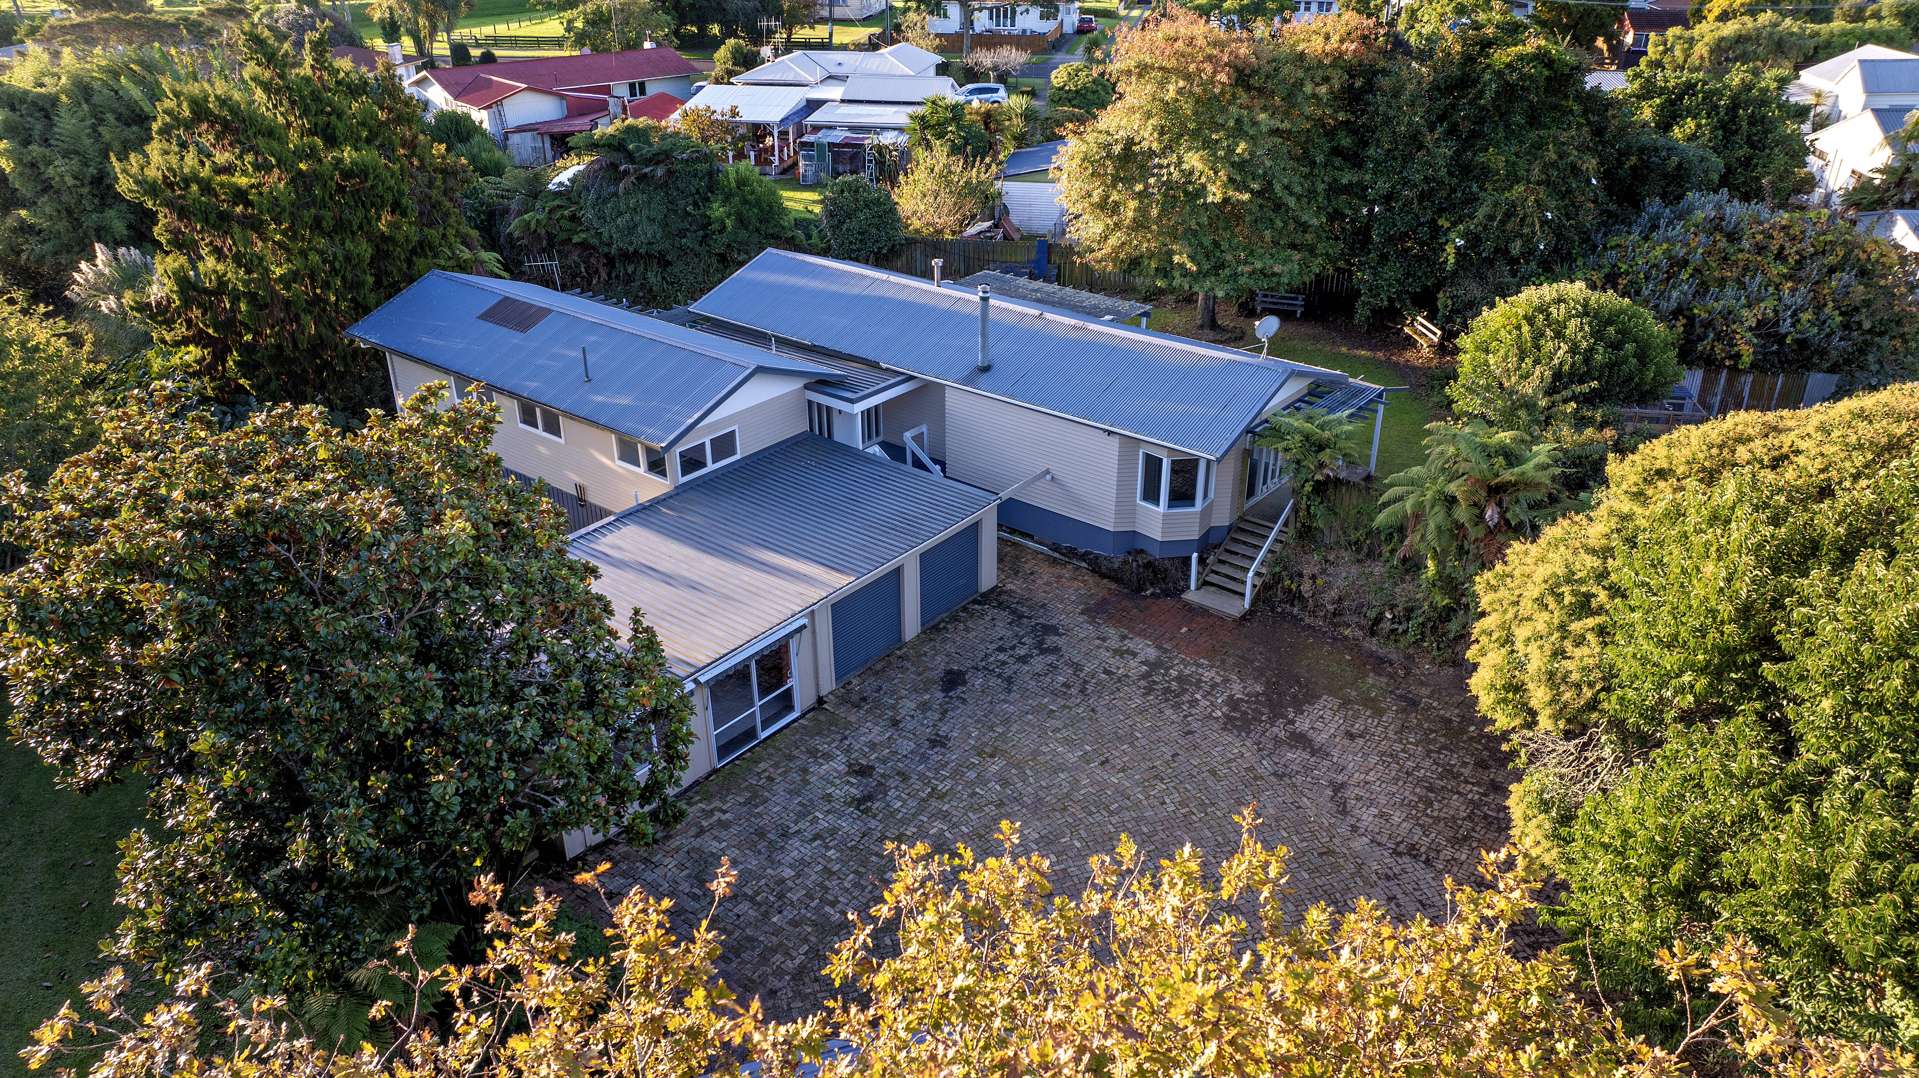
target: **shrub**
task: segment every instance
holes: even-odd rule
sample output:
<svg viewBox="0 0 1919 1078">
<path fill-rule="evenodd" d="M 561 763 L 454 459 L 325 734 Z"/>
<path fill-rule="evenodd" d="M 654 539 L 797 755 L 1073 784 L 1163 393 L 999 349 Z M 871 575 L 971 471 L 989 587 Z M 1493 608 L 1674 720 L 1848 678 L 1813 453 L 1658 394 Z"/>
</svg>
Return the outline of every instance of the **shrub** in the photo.
<svg viewBox="0 0 1919 1078">
<path fill-rule="evenodd" d="M 970 158 L 983 157 L 992 151 L 993 141 L 985 120 L 991 115 L 990 109 L 947 98 L 931 98 L 909 115 L 907 130 L 911 150 L 936 149 Z"/>
<path fill-rule="evenodd" d="M 1050 80 L 1049 103 L 1051 107 L 1071 109 L 1091 115 L 1103 109 L 1112 102 L 1115 92 L 1114 83 L 1093 66 L 1082 62 L 1064 64 L 1055 69 Z"/>
<path fill-rule="evenodd" d="M 502 177 L 512 165 L 512 159 L 493 139 L 479 123 L 463 112 L 451 109 L 438 111 L 425 121 L 429 136 L 455 156 L 463 159 L 478 177 Z"/>
<path fill-rule="evenodd" d="M 1581 282 L 1535 286 L 1503 300 L 1475 318 L 1459 341 L 1458 377 L 1446 387 L 1456 410 L 1506 430 L 1543 430 L 1550 426 L 1594 424 L 1605 419 L 1611 408 L 1653 400 L 1668 390 L 1681 376 L 1673 334 L 1649 312 L 1620 296 L 1593 290 Z"/>
<path fill-rule="evenodd" d="M 868 261 L 897 249 L 905 239 L 901 216 L 892 196 L 885 189 L 857 176 L 842 176 L 832 181 L 823 192 L 819 221 L 820 242 L 824 253 L 832 257 L 857 261 Z"/>
<path fill-rule="evenodd" d="M 477 62 L 481 64 L 492 64 L 498 62 L 496 54 L 490 49 L 483 49 L 478 55 Z"/>
<path fill-rule="evenodd" d="M 718 84 L 730 83 L 732 78 L 760 64 L 759 52 L 746 41 L 736 38 L 729 38 L 715 50 L 713 58 L 714 64 L 711 81 Z"/>
<path fill-rule="evenodd" d="M 1919 756 L 1919 386 L 1906 385 L 1802 411 L 1740 414 L 1673 432 L 1614 462 L 1595 508 L 1562 520 L 1479 578 L 1472 683 L 1482 713 L 1521 747 L 1527 779 L 1514 799 L 1519 830 L 1548 848 L 1570 886 L 1565 919 L 1576 939 L 1590 935 L 1610 987 L 1644 990 L 1657 985 L 1654 953 L 1677 933 L 1753 937 L 1785 988 L 1784 1005 L 1811 1028 L 1840 1035 L 1915 1043 L 1919 970 L 1888 956 L 1919 953 L 1919 853 L 1911 761 Z"/>
<path fill-rule="evenodd" d="M 970 161 L 960 155 L 936 148 L 917 150 L 894 194 L 903 223 L 914 235 L 937 238 L 956 237 L 991 211 L 998 199 L 997 168 L 987 161 Z"/>
<path fill-rule="evenodd" d="M 1678 330 L 1681 365 L 1772 372 L 1824 371 L 1845 374 L 1855 383 L 1884 384 L 1914 369 L 1913 349 L 1919 346 L 1919 260 L 1828 210 L 1777 209 L 1720 195 L 1693 195 L 1676 204 L 1650 206 L 1630 228 L 1611 238 L 1590 271 L 1592 283 L 1633 299 Z"/>
<path fill-rule="evenodd" d="M 450 44 L 450 54 L 452 66 L 466 66 L 472 64 L 473 58 L 470 46 L 464 42 L 455 40 Z"/>
</svg>

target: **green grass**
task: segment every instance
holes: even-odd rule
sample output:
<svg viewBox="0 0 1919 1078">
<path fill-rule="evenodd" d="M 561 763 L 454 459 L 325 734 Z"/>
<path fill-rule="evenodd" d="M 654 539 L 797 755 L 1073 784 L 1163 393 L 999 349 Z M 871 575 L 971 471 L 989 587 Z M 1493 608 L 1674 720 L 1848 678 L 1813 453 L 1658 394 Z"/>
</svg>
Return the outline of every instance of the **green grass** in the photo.
<svg viewBox="0 0 1919 1078">
<path fill-rule="evenodd" d="M 784 203 L 797 220 L 817 221 L 824 192 L 824 185 L 803 186 L 795 178 L 788 177 L 774 180 L 774 185 L 779 188 Z"/>
<path fill-rule="evenodd" d="M 118 855 L 115 843 L 141 818 L 141 790 L 132 786 L 115 787 L 87 797 L 54 787 L 51 772 L 31 751 L 7 743 L 0 746 L 0 882 L 0 910 L 4 910 L 5 931 L 0 931 L 0 1075 L 26 1074 L 16 1055 L 35 1026 L 54 1013 L 62 1002 L 79 997 L 79 985 L 106 969 L 96 947 L 118 921 L 120 911 L 112 904 Z"/>
<path fill-rule="evenodd" d="M 1272 340 L 1269 354 L 1296 362 L 1335 370 L 1381 386 L 1414 386 L 1406 391 L 1390 394 L 1381 432 L 1377 474 L 1385 477 L 1425 460 L 1421 445 L 1425 425 L 1445 416 L 1447 410 L 1434 392 L 1421 388 L 1421 374 L 1355 334 L 1345 333 L 1320 324 L 1288 322 Z M 1195 314 L 1191 300 L 1158 298 L 1149 328 L 1182 336 L 1201 337 L 1194 332 Z M 1219 319 L 1225 346 L 1257 349 L 1251 321 L 1239 319 L 1222 308 Z"/>
</svg>

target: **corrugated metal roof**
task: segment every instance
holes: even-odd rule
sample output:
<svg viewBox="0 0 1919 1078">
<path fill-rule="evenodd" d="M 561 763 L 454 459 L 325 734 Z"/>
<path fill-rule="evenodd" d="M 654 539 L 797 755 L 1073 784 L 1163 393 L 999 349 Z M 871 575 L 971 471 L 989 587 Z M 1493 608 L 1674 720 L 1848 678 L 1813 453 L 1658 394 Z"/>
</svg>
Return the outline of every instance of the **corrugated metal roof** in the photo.
<svg viewBox="0 0 1919 1078">
<path fill-rule="evenodd" d="M 434 270 L 348 329 L 348 337 L 407 356 L 647 442 L 667 445 L 748 376 L 761 369 L 834 379 L 837 371 L 653 319 L 634 311 L 521 282 L 469 276 Z M 554 311 L 525 332 L 518 332 L 478 317 L 502 297 L 516 298 Z M 581 348 L 585 348 L 592 381 L 582 377 Z"/>
<path fill-rule="evenodd" d="M 941 61 L 939 56 L 903 42 L 877 51 L 831 50 L 799 50 L 734 77 L 734 83 L 762 84 L 810 85 L 829 78 L 860 74 L 914 76 L 933 75 Z"/>
<path fill-rule="evenodd" d="M 913 376 L 829 355 L 786 341 L 780 341 L 772 334 L 723 322 L 700 318 L 684 307 L 673 311 L 657 312 L 652 316 L 666 318 L 679 324 L 754 346 L 762 346 L 778 354 L 794 356 L 838 372 L 833 381 L 811 384 L 808 389 L 845 402 L 855 403 L 882 392 L 916 381 Z"/>
<path fill-rule="evenodd" d="M 840 101 L 899 104 L 920 103 L 934 97 L 957 95 L 958 84 L 949 77 L 866 75 L 856 75 L 846 79 L 839 96 Z"/>
<path fill-rule="evenodd" d="M 1897 59 L 1862 59 L 1857 64 L 1861 86 L 1866 93 L 1908 93 L 1919 92 L 1919 59 L 1901 58 Z"/>
<path fill-rule="evenodd" d="M 1815 82 L 1829 86 L 1834 84 L 1858 62 L 1864 60 L 1915 60 L 1919 57 L 1912 53 L 1876 44 L 1867 44 L 1843 53 L 1802 70 L 1799 75 L 1801 80 Z"/>
<path fill-rule="evenodd" d="M 807 125 L 816 129 L 828 127 L 905 129 L 918 105 L 884 105 L 834 102 L 823 105 L 806 118 Z"/>
<path fill-rule="evenodd" d="M 773 85 L 709 84 L 698 91 L 684 106 L 709 108 L 733 122 L 775 124 L 783 121 L 805 107 L 807 100 L 807 89 L 800 86 Z M 729 109 L 739 109 L 738 117 L 729 115 Z"/>
<path fill-rule="evenodd" d="M 1270 360 L 1151 331 L 1053 312 L 996 297 L 991 304 L 990 370 L 977 371 L 979 300 L 920 279 L 817 256 L 768 249 L 690 307 L 698 314 L 775 333 L 817 347 L 1073 418 L 1160 444 L 1217 459 L 1262 415 L 1291 375 L 1302 371 L 1345 382 L 1344 374 L 1275 359 Z"/>
<path fill-rule="evenodd" d="M 1053 166 L 1059 154 L 1067 144 L 1065 140 L 1056 140 L 1020 149 L 1009 154 L 1001 170 L 1001 176 L 1015 176 L 1049 171 Z"/>
<path fill-rule="evenodd" d="M 573 538 L 570 551 L 601 569 L 593 587 L 613 602 L 620 627 L 635 607 L 659 635 L 672 669 L 683 677 L 694 673 L 989 506 L 993 495 L 813 435 L 802 434 L 682 485 L 666 495 L 628 510 Z"/>
</svg>

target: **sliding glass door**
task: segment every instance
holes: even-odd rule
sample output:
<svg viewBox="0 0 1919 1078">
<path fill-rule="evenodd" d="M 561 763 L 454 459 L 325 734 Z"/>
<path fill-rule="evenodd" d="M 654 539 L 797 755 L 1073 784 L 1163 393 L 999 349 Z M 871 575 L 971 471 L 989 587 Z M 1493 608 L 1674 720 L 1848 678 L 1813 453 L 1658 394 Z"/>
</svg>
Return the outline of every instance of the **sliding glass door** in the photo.
<svg viewBox="0 0 1919 1078">
<path fill-rule="evenodd" d="M 744 660 L 707 682 L 717 762 L 724 764 L 790 720 L 797 711 L 793 651 L 797 635 L 780 640 Z"/>
</svg>

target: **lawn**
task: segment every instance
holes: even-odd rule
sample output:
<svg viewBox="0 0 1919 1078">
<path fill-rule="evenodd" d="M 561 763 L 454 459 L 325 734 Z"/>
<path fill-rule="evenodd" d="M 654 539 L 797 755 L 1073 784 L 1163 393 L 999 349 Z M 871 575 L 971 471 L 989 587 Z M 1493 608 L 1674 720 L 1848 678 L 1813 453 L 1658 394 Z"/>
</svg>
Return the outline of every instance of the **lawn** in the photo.
<svg viewBox="0 0 1919 1078">
<path fill-rule="evenodd" d="M 86 798 L 54 787 L 50 772 L 30 750 L 0 743 L 0 789 L 7 793 L 0 803 L 0 909 L 5 910 L 5 931 L 0 933 L 0 1075 L 26 1074 L 15 1053 L 25 1045 L 30 1031 L 68 999 L 78 999 L 80 984 L 105 970 L 96 947 L 117 922 L 119 912 L 112 902 L 118 841 L 140 816 L 141 793 L 137 787 L 116 787 Z"/>
<path fill-rule="evenodd" d="M 1365 335 L 1321 323 L 1288 321 L 1271 341 L 1270 352 L 1273 356 L 1338 371 L 1385 387 L 1410 386 L 1407 391 L 1390 394 L 1382 428 L 1377 474 L 1384 477 L 1423 461 L 1424 425 L 1446 416 L 1444 401 L 1425 384 L 1424 370 L 1403 361 L 1393 348 Z M 1155 330 L 1187 336 L 1199 336 L 1193 332 L 1195 313 L 1190 299 L 1158 298 L 1150 325 Z M 1226 346 L 1257 350 L 1250 320 L 1237 318 L 1230 310 L 1220 310 L 1219 319 Z"/>
<path fill-rule="evenodd" d="M 774 180 L 774 184 L 780 191 L 784 204 L 797 220 L 817 222 L 824 191 L 823 185 L 803 186 L 795 178 L 788 177 Z"/>
</svg>

